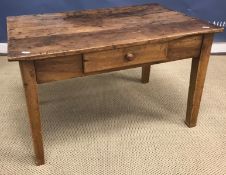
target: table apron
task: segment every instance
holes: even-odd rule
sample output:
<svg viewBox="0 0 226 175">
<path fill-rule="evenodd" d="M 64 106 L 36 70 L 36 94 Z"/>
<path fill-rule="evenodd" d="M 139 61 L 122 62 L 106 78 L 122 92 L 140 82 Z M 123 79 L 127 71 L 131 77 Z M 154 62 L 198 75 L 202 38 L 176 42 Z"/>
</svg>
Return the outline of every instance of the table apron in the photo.
<svg viewBox="0 0 226 175">
<path fill-rule="evenodd" d="M 165 42 L 155 43 L 148 44 L 118 49 L 101 51 L 75 55 L 69 56 L 64 56 L 34 61 L 35 68 L 36 72 L 37 81 L 39 84 L 54 81 L 67 79 L 95 74 L 117 70 L 120 70 L 137 67 L 147 64 L 155 64 L 189 58 L 194 58 L 199 57 L 203 38 L 203 35 L 193 35 L 180 38 Z M 129 54 L 134 56 L 134 60 L 128 60 L 125 56 Z"/>
</svg>

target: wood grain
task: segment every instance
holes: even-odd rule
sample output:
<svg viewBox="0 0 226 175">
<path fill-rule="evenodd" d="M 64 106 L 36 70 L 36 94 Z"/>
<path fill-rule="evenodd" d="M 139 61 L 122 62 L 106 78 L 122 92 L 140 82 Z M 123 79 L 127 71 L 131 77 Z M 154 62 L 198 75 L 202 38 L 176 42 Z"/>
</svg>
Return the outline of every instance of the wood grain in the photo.
<svg viewBox="0 0 226 175">
<path fill-rule="evenodd" d="M 38 83 L 44 83 L 58 80 L 62 80 L 76 77 L 85 76 L 92 74 L 97 74 L 106 71 L 119 70 L 142 66 L 142 65 L 147 63 L 152 64 L 161 63 L 175 60 L 199 56 L 202 42 L 202 35 L 195 36 L 183 37 L 179 39 L 173 40 L 169 42 L 165 42 L 153 44 L 143 45 L 111 50 L 97 52 L 81 55 L 63 56 L 49 59 L 39 60 L 35 60 L 35 65 L 37 80 Z M 128 60 L 125 56 L 129 53 L 135 57 L 131 60 Z"/>
<path fill-rule="evenodd" d="M 15 17 L 8 17 L 7 21 L 8 41 L 9 45 L 8 49 L 10 61 L 43 59 L 48 58 L 52 58 L 58 56 L 72 55 L 110 49 L 120 48 L 163 41 L 167 41 L 185 36 L 199 34 L 218 32 L 223 31 L 223 28 L 216 27 L 198 19 L 190 17 L 178 12 L 168 9 L 157 4 L 148 4 L 143 5 L 105 9 L 82 11 L 50 14 L 21 16 Z"/>
<path fill-rule="evenodd" d="M 20 61 L 19 63 L 24 87 L 27 105 L 28 112 L 30 121 L 30 123 L 32 134 L 33 143 L 35 154 L 36 165 L 40 165 L 44 164 L 44 153 L 42 137 L 41 132 L 41 127 L 40 114 L 39 107 L 38 92 L 36 78 L 35 69 L 33 61 Z"/>
<path fill-rule="evenodd" d="M 131 65 L 151 63 L 158 61 L 163 61 L 167 59 L 173 60 L 176 59 L 181 59 L 185 58 L 196 57 L 200 54 L 200 50 L 202 42 L 202 35 L 191 36 L 185 37 L 167 42 L 163 42 L 154 44 L 149 44 L 137 46 L 123 48 L 103 51 L 84 54 L 84 73 L 97 72 L 102 70 L 113 69 L 119 67 L 123 68 Z M 133 54 L 135 59 L 128 61 L 125 57 L 128 53 Z"/>
<path fill-rule="evenodd" d="M 184 37 L 170 41 L 169 42 L 168 47 L 168 51 L 167 58 L 171 60 L 181 59 L 186 58 L 198 57 L 200 53 L 200 51 L 202 44 L 202 35 L 193 35 L 195 36 Z"/>
<path fill-rule="evenodd" d="M 199 57 L 197 58 L 193 58 L 192 61 L 189 90 L 187 106 L 186 120 L 185 123 L 186 123 L 188 127 L 192 127 L 196 126 L 199 109 L 203 90 L 205 80 L 210 53 L 213 39 L 213 34 L 209 34 L 204 36 L 203 41 L 201 52 Z"/>
<path fill-rule="evenodd" d="M 53 59 L 51 59 L 39 60 L 35 61 L 35 65 L 37 80 L 38 83 L 42 83 L 59 80 L 63 80 L 71 78 L 78 77 L 83 75 L 83 67 L 82 56 L 80 55 L 73 55 L 75 56 L 71 56 L 57 57 Z"/>
<path fill-rule="evenodd" d="M 139 64 L 148 63 L 156 61 L 165 60 L 167 57 L 167 44 L 165 43 L 161 43 L 159 44 L 150 44 L 146 45 L 136 46 L 125 48 L 96 52 L 84 54 L 84 72 L 86 73 L 93 72 L 110 69 L 120 67 L 122 68 L 126 66 Z M 130 53 L 134 55 L 134 59 L 130 61 L 126 58 L 125 58 L 128 53 Z"/>
<path fill-rule="evenodd" d="M 149 65 L 146 65 L 142 66 L 142 73 L 141 82 L 144 83 L 148 83 L 149 82 L 150 70 L 151 66 Z"/>
</svg>

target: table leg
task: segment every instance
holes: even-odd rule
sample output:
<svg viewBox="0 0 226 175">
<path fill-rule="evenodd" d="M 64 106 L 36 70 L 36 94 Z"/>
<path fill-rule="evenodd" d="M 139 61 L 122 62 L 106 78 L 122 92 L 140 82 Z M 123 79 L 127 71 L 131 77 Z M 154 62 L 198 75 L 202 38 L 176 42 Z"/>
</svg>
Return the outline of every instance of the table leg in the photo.
<svg viewBox="0 0 226 175">
<path fill-rule="evenodd" d="M 200 55 L 198 58 L 193 58 L 192 61 L 191 71 L 190 78 L 190 83 L 188 96 L 187 107 L 186 120 L 185 122 L 188 127 L 194 127 L 196 126 L 199 109 L 202 95 L 207 68 L 209 60 L 210 53 L 213 39 L 213 34 L 207 34 L 203 36 L 203 41 L 201 50 Z"/>
<path fill-rule="evenodd" d="M 142 83 L 148 83 L 149 81 L 150 71 L 151 65 L 145 65 L 143 66 L 142 67 L 142 78 L 141 79 Z"/>
<path fill-rule="evenodd" d="M 40 165 L 44 164 L 44 153 L 42 137 L 41 132 L 41 126 L 40 115 L 38 97 L 38 91 L 37 86 L 35 69 L 33 61 L 20 61 L 19 63 L 24 87 L 28 111 L 30 122 L 31 127 L 32 135 L 34 150 L 36 158 L 36 165 Z"/>
</svg>

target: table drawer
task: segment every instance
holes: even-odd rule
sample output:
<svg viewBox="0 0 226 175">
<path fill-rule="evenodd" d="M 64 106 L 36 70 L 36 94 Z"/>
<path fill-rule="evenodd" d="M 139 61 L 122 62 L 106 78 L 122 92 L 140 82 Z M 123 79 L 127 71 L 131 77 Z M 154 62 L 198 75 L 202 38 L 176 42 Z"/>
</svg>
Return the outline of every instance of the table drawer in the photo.
<svg viewBox="0 0 226 175">
<path fill-rule="evenodd" d="M 43 60 L 39 60 L 35 61 L 35 65 L 37 80 L 38 83 L 43 83 L 52 81 L 61 80 L 77 77 L 81 76 L 83 75 L 82 56 L 80 55 L 74 55 L 72 56 L 64 56 L 48 59 Z"/>
<path fill-rule="evenodd" d="M 111 50 L 102 51 L 91 53 L 84 54 L 84 71 L 85 73 L 94 72 L 98 71 L 123 67 L 142 64 L 157 61 L 165 60 L 167 56 L 167 44 L 163 43 L 159 43 L 161 44 L 149 44 L 137 46 L 135 46 L 127 48 L 123 48 Z"/>
</svg>

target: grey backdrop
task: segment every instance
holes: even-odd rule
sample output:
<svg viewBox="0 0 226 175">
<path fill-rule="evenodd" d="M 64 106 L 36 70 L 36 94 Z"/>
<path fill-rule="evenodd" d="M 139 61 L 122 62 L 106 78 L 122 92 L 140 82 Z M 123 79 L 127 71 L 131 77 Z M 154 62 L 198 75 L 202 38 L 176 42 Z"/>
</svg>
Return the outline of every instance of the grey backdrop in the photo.
<svg viewBox="0 0 226 175">
<path fill-rule="evenodd" d="M 27 14 L 33 14 L 51 12 L 58 12 L 72 10 L 90 9 L 110 7 L 139 4 L 154 2 L 158 2 L 159 3 L 167 6 L 171 8 L 185 13 L 189 15 L 195 16 L 209 21 L 213 23 L 214 22 L 219 25 L 223 25 L 224 21 L 226 21 L 226 0 L 198 0 L 200 1 L 194 0 L 91 0 L 32 0 L 0 0 L 0 42 L 7 42 L 6 25 L 6 16 L 11 16 Z M 222 33 L 224 34 L 219 34 L 215 37 L 215 41 L 226 41 L 226 32 Z"/>
</svg>

